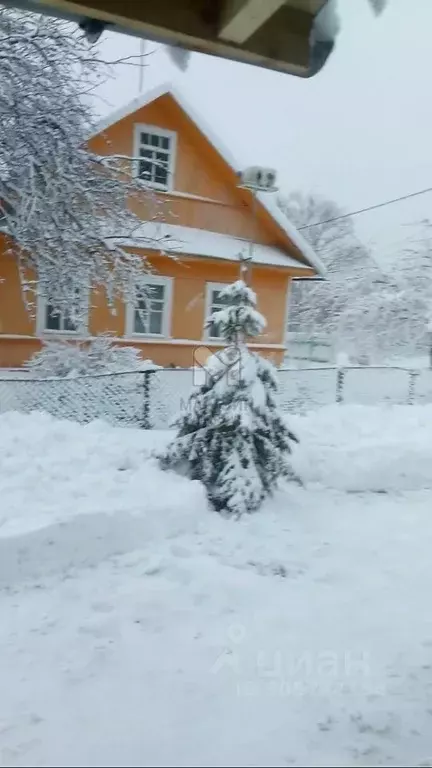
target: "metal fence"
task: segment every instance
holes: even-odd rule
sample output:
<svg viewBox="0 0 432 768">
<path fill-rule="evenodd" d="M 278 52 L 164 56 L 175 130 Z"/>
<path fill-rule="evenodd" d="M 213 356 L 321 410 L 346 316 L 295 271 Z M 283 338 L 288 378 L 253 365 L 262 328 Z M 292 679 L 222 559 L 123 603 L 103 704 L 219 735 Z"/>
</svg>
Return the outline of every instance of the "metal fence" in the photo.
<svg viewBox="0 0 432 768">
<path fill-rule="evenodd" d="M 176 414 L 186 407 L 189 395 L 196 385 L 196 373 L 191 369 L 160 369 L 153 371 L 108 374 L 64 379 L 46 379 L 16 378 L 0 379 L 0 413 L 14 410 L 25 413 L 44 411 L 56 417 L 69 419 L 84 423 L 97 419 L 102 419 L 114 425 L 162 429 L 169 427 Z M 409 370 L 404 368 L 376 367 L 339 369 L 341 368 L 278 369 L 279 389 L 276 399 L 284 412 L 304 413 L 332 403 L 369 404 L 421 404 L 432 403 L 432 370 Z"/>
<path fill-rule="evenodd" d="M 334 343 L 328 334 L 306 334 L 302 332 L 296 332 L 290 331 L 287 335 L 287 342 L 288 350 L 287 357 L 292 360 L 302 361 L 302 365 L 306 366 L 311 363 L 319 363 L 329 365 L 335 364 L 335 352 Z"/>
</svg>

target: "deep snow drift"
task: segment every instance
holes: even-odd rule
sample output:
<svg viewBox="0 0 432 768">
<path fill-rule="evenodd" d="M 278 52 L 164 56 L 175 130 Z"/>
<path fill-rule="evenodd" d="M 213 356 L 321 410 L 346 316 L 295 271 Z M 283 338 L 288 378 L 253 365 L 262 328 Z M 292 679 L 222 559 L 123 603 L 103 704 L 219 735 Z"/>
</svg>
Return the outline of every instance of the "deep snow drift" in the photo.
<svg viewBox="0 0 432 768">
<path fill-rule="evenodd" d="M 148 454 L 167 440 L 167 433 L 111 428 L 98 422 L 84 427 L 41 415 L 6 414 L 0 417 L 0 675 L 0 765 L 256 765 L 399 765 L 432 764 L 432 616 L 430 605 L 432 526 L 432 407 L 377 408 L 333 406 L 290 422 L 302 440 L 294 459 L 306 487 L 284 486 L 258 514 L 238 522 L 226 521 L 208 510 L 202 485 L 159 470 Z"/>
</svg>

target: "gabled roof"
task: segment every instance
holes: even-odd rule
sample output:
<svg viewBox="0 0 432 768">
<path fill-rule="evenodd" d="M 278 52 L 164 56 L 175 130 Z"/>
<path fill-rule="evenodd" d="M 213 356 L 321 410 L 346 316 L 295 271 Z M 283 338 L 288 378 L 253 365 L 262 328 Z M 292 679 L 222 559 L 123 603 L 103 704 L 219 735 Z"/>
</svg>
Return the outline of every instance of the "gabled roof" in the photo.
<svg viewBox="0 0 432 768">
<path fill-rule="evenodd" d="M 180 107 L 198 128 L 199 130 L 232 170 L 236 173 L 240 170 L 239 164 L 214 131 L 188 102 L 175 85 L 164 83 L 138 96 L 122 107 L 112 112 L 98 123 L 93 131 L 92 136 L 99 134 L 109 127 L 161 97 L 168 94 Z M 300 251 L 310 266 L 315 269 L 318 274 L 325 276 L 326 272 L 325 267 L 309 244 L 301 234 L 282 212 L 277 205 L 275 194 L 258 192 L 256 197 L 258 201 L 289 239 Z"/>
</svg>

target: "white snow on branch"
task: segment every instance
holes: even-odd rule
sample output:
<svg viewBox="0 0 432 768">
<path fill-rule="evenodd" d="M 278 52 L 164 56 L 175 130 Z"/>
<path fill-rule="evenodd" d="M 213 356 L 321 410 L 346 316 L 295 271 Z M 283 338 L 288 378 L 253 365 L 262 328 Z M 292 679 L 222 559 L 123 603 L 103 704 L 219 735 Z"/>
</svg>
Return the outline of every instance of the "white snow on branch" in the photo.
<svg viewBox="0 0 432 768">
<path fill-rule="evenodd" d="M 60 340 L 46 341 L 41 349 L 27 362 L 26 367 L 30 374 L 38 378 L 60 378 L 108 373 L 155 369 L 161 367 L 148 360 L 143 360 L 139 349 L 131 346 L 121 346 L 115 343 L 114 338 L 107 333 L 87 341 L 79 343 L 74 341 Z"/>
<path fill-rule="evenodd" d="M 111 303 L 115 296 L 127 297 L 133 278 L 147 270 L 143 257 L 130 252 L 122 243 L 114 242 L 107 249 L 105 236 L 108 226 L 131 238 L 143 221 L 131 211 L 131 202 L 145 206 L 146 216 L 151 220 L 158 216 L 159 204 L 155 196 L 140 179 L 135 178 L 132 165 L 119 158 L 111 161 L 107 169 L 85 144 L 93 126 L 93 115 L 86 96 L 108 71 L 71 24 L 60 20 L 0 7 L 0 112 L 2 119 L 0 138 L 0 216 L 2 227 L 9 235 L 9 251 L 17 261 L 24 287 L 33 287 L 29 277 L 29 269 L 38 282 L 38 287 L 50 302 L 60 309 L 68 306 L 76 286 L 103 286 Z"/>
</svg>

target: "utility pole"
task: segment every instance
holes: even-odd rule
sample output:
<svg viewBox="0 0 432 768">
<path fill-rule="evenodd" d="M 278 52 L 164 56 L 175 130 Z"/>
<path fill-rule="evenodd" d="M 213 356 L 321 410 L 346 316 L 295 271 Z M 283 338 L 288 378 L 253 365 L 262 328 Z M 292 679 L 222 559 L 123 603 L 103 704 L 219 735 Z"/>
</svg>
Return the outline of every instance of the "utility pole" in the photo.
<svg viewBox="0 0 432 768">
<path fill-rule="evenodd" d="M 239 254 L 240 270 L 240 279 L 250 286 L 251 269 L 251 265 L 253 256 L 249 253 L 250 254 L 241 253 Z"/>
</svg>

